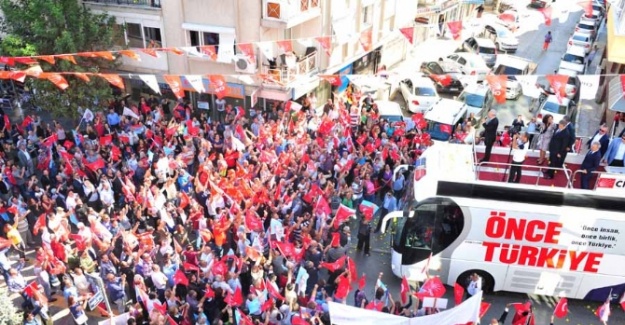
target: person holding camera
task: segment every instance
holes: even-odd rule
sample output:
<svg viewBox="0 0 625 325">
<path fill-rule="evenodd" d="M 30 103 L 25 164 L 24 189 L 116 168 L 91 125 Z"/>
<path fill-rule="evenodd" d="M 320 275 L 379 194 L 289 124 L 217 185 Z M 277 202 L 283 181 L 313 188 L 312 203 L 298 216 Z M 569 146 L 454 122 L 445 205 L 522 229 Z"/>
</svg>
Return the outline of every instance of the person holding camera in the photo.
<svg viewBox="0 0 625 325">
<path fill-rule="evenodd" d="M 522 172 L 521 167 L 525 160 L 527 156 L 529 145 L 528 137 L 527 133 L 523 132 L 524 133 L 518 133 L 514 135 L 511 145 L 512 153 L 512 163 L 510 167 L 510 171 L 508 181 L 510 183 L 520 183 Z"/>
</svg>

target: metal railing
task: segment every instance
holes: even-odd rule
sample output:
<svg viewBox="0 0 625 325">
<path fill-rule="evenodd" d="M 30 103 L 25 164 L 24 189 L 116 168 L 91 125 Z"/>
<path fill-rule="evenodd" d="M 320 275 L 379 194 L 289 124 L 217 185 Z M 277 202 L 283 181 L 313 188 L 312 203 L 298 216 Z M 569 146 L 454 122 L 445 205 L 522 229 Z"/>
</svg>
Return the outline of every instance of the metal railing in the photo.
<svg viewBox="0 0 625 325">
<path fill-rule="evenodd" d="M 593 171 L 592 174 L 596 175 L 596 179 L 594 183 L 594 184 L 590 190 L 595 190 L 597 185 L 600 178 L 599 176 L 602 174 L 607 173 L 605 172 L 597 171 Z M 570 188 L 574 188 L 574 183 L 576 180 L 577 173 L 578 174 L 582 173 L 582 172 L 581 168 L 580 170 L 576 170 L 573 174 L 571 179 L 570 180 L 569 186 Z"/>
<path fill-rule="evenodd" d="M 544 176 L 544 171 L 552 170 L 557 171 L 563 171 L 567 179 L 566 188 L 571 187 L 572 182 L 571 181 L 572 170 L 567 168 L 566 169 L 566 164 L 563 164 L 563 167 L 546 167 L 535 165 L 522 165 L 521 167 L 525 170 L 529 169 L 538 171 L 536 178 L 535 186 L 540 186 L 539 183 L 542 173 Z M 502 182 L 507 182 L 507 176 L 509 173 L 510 167 L 515 164 L 509 163 L 485 162 L 481 162 L 477 164 L 476 176 L 476 180 L 480 180 L 481 167 L 485 165 L 504 166 L 506 170 L 503 175 Z"/>
<path fill-rule="evenodd" d="M 161 0 L 83 0 L 83 2 L 92 3 L 99 3 L 109 5 L 116 5 L 135 6 L 148 7 L 157 8 L 161 8 Z"/>
<path fill-rule="evenodd" d="M 313 52 L 297 61 L 294 65 L 290 67 L 285 64 L 280 67 L 272 69 L 264 65 L 263 73 L 271 76 L 273 80 L 279 83 L 286 84 L 295 81 L 299 77 L 303 75 L 307 75 L 312 72 L 316 70 L 316 58 L 317 52 Z"/>
</svg>

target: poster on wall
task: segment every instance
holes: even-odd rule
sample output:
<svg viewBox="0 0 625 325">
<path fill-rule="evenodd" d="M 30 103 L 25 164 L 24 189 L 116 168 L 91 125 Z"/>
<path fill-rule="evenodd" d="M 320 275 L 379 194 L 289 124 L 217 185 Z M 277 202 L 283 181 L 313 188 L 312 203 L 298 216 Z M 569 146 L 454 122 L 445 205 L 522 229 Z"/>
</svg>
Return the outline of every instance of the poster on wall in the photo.
<svg viewBox="0 0 625 325">
<path fill-rule="evenodd" d="M 197 107 L 200 109 L 206 110 L 210 110 L 209 102 L 205 101 L 198 101 L 197 103 Z"/>
</svg>

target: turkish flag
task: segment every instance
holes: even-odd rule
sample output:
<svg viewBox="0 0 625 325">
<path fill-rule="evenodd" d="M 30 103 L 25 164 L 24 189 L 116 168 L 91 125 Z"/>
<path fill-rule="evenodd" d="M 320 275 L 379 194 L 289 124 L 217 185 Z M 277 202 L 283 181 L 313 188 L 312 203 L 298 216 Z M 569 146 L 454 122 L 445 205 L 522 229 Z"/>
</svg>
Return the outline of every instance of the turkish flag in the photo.
<svg viewBox="0 0 625 325">
<path fill-rule="evenodd" d="M 434 277 L 427 280 L 420 289 L 415 295 L 421 300 L 426 297 L 440 298 L 444 296 L 446 290 L 444 286 L 439 277 Z"/>
<path fill-rule="evenodd" d="M 261 306 L 261 311 L 266 312 L 264 311 L 270 310 L 272 309 L 274 305 L 274 301 L 273 298 L 269 297 Z"/>
<path fill-rule="evenodd" d="M 26 286 L 23 291 L 25 295 L 32 298 L 39 289 L 38 285 L 36 281 L 33 281 Z"/>
<path fill-rule="evenodd" d="M 325 214 L 327 216 L 331 214 L 331 208 L 325 197 L 321 196 L 320 196 L 316 206 L 315 210 Z"/>
<path fill-rule="evenodd" d="M 106 146 L 112 143 L 112 135 L 110 134 L 106 135 L 105 135 L 101 137 L 100 137 L 99 141 L 100 145 L 105 146 Z"/>
<path fill-rule="evenodd" d="M 341 203 L 335 215 L 334 226 L 337 227 L 341 224 L 347 221 L 350 217 L 354 217 L 356 212 L 355 210 L 348 207 L 342 204 Z"/>
<path fill-rule="evenodd" d="M 497 103 L 506 103 L 506 89 L 507 75 L 487 75 L 486 80 Z"/>
<path fill-rule="evenodd" d="M 268 283 L 267 285 L 266 283 L 266 288 L 270 296 L 278 300 L 284 301 L 285 299 L 276 288 L 272 283 Z"/>
<path fill-rule="evenodd" d="M 220 275 L 224 276 L 227 272 L 227 266 L 225 262 L 221 261 L 215 261 L 213 264 L 211 271 L 213 274 L 214 275 Z"/>
<path fill-rule="evenodd" d="M 344 268 L 346 259 L 348 257 L 344 256 L 332 263 L 326 262 L 321 262 L 319 266 L 327 269 L 331 272 L 334 272 L 343 268 Z"/>
<path fill-rule="evenodd" d="M 184 192 L 181 192 L 180 198 L 180 202 L 179 206 L 182 210 L 190 204 L 190 199 L 188 195 Z"/>
<path fill-rule="evenodd" d="M 568 312 L 568 303 L 567 298 L 564 297 L 560 299 L 555 307 L 553 315 L 558 318 L 563 318 L 567 316 Z"/>
<path fill-rule="evenodd" d="M 103 159 L 101 158 L 99 158 L 99 159 L 92 163 L 85 163 L 85 167 L 86 167 L 95 172 L 96 171 L 105 167 L 105 163 Z"/>
<path fill-rule="evenodd" d="M 111 148 L 111 157 L 113 161 L 117 161 L 120 159 L 121 155 L 121 151 L 118 146 L 113 145 Z"/>
<path fill-rule="evenodd" d="M 322 36 L 320 37 L 316 37 L 315 39 L 321 46 L 329 57 L 330 56 L 332 55 L 332 36 Z"/>
<path fill-rule="evenodd" d="M 410 291 L 410 287 L 407 279 L 404 275 L 402 278 L 400 289 L 400 293 L 402 301 L 402 304 L 406 304 L 408 300 L 408 296 Z"/>
<path fill-rule="evenodd" d="M 332 86 L 339 87 L 342 85 L 342 79 L 340 75 L 319 75 L 319 78 L 323 80 L 328 81 Z"/>
<path fill-rule="evenodd" d="M 351 258 L 347 257 L 347 263 L 348 269 L 350 273 L 351 279 L 352 281 L 356 281 L 357 279 L 357 273 L 358 275 L 356 264 Z"/>
<path fill-rule="evenodd" d="M 438 75 L 432 74 L 431 77 L 436 82 L 440 84 L 445 87 L 449 86 L 452 82 L 453 80 L 451 76 L 452 75 L 447 74 L 443 75 Z"/>
<path fill-rule="evenodd" d="M 175 284 L 182 284 L 186 286 L 190 285 L 189 284 L 188 278 L 186 276 L 181 270 L 177 270 L 174 275 L 173 278 L 174 285 Z"/>
<path fill-rule="evenodd" d="M 40 229 L 46 227 L 46 214 L 44 213 L 42 213 L 38 218 L 33 228 L 33 233 L 36 237 L 38 234 Z"/>
<path fill-rule="evenodd" d="M 263 222 L 256 216 L 254 212 L 250 211 L 248 211 L 245 216 L 245 226 L 249 229 L 253 231 L 262 231 L 263 229 Z"/>
<path fill-rule="evenodd" d="M 222 99 L 227 96 L 228 91 L 227 84 L 224 76 L 222 75 L 210 75 L 209 78 L 211 90 L 214 92 L 218 99 Z"/>
<path fill-rule="evenodd" d="M 185 270 L 185 271 L 194 272 L 195 272 L 199 271 L 199 267 L 197 267 L 197 266 L 187 262 L 185 262 L 184 261 L 183 266 Z"/>
<path fill-rule="evenodd" d="M 359 280 L 358 285 L 359 290 L 363 290 L 365 288 L 366 284 L 366 277 L 364 273 Z"/>
<path fill-rule="evenodd" d="M 372 34 L 373 30 L 372 28 L 368 28 L 360 33 L 360 37 L 359 39 L 360 43 L 365 51 L 367 52 L 371 51 L 372 47 Z"/>
<path fill-rule="evenodd" d="M 461 38 L 462 30 L 462 21 L 452 21 L 447 23 L 447 26 L 455 41 Z"/>
<path fill-rule="evenodd" d="M 455 283 L 454 286 L 454 296 L 455 304 L 458 305 L 461 303 L 464 295 L 465 291 L 463 287 L 457 283 Z"/>
<path fill-rule="evenodd" d="M 310 189 L 308 193 L 305 194 L 302 198 L 305 202 L 310 204 L 315 199 L 313 198 L 318 197 L 322 195 L 323 193 L 317 184 L 313 184 Z"/>
<path fill-rule="evenodd" d="M 215 45 L 207 45 L 209 46 L 204 46 L 200 47 L 200 49 L 201 53 L 207 56 L 211 59 L 215 61 L 217 59 L 218 53 L 217 55 L 217 50 Z"/>
<path fill-rule="evenodd" d="M 166 74 L 162 77 L 169 86 L 173 93 L 178 99 L 186 97 L 185 96 L 184 91 L 182 87 L 182 82 L 180 76 L 172 75 L 166 75 Z"/>
<path fill-rule="evenodd" d="M 452 132 L 452 127 L 450 125 L 444 124 L 440 124 L 439 127 L 440 127 L 440 131 L 444 133 L 451 134 Z"/>
<path fill-rule="evenodd" d="M 384 302 L 380 301 L 376 302 L 377 301 L 370 301 L 365 307 L 365 309 L 369 310 L 373 310 L 382 311 L 385 305 Z"/>
<path fill-rule="evenodd" d="M 242 305 L 244 301 L 241 289 L 240 287 L 237 287 L 231 295 L 229 292 L 224 300 L 228 305 L 233 306 L 240 306 Z"/>
<path fill-rule="evenodd" d="M 411 118 L 416 125 L 417 128 L 420 129 L 425 129 L 423 128 L 427 127 L 427 123 L 424 117 L 423 113 L 414 113 Z"/>
<path fill-rule="evenodd" d="M 285 257 L 292 257 L 296 255 L 295 247 L 294 247 L 292 243 L 288 242 L 277 242 L 277 241 L 273 243 Z"/>
<path fill-rule="evenodd" d="M 73 240 L 76 245 L 76 247 L 78 250 L 79 251 L 84 251 L 86 248 L 86 242 L 84 237 L 78 234 L 71 234 L 67 237 L 69 237 L 69 239 Z"/>
<path fill-rule="evenodd" d="M 529 301 L 523 304 L 521 303 L 514 303 L 512 304 L 515 309 L 515 313 L 512 320 L 512 325 L 534 325 L 534 318 L 531 312 L 531 303 Z"/>
<path fill-rule="evenodd" d="M 340 276 L 339 280 L 335 294 L 335 297 L 341 300 L 346 298 L 351 288 L 350 284 L 350 280 L 349 278 L 345 276 Z"/>
<path fill-rule="evenodd" d="M 241 44 L 237 44 L 242 53 L 250 59 L 255 59 L 255 54 L 254 47 L 253 43 L 239 43 Z"/>
<path fill-rule="evenodd" d="M 482 318 L 483 318 L 486 313 L 490 307 L 491 305 L 490 303 L 482 302 L 481 302 L 480 306 L 479 317 Z"/>
<path fill-rule="evenodd" d="M 547 26 L 551 26 L 552 18 L 551 20 L 552 14 L 552 8 L 550 7 L 546 7 L 539 10 L 544 17 L 545 25 Z"/>
<path fill-rule="evenodd" d="M 408 40 L 410 44 L 413 44 L 414 40 L 414 27 L 405 27 L 399 29 L 403 36 Z"/>
<path fill-rule="evenodd" d="M 569 77 L 566 75 L 546 75 L 546 79 L 547 79 L 551 87 L 554 91 L 559 102 L 562 103 L 562 98 L 566 97 L 566 87 L 568 80 Z"/>
<path fill-rule="evenodd" d="M 155 302 L 153 304 L 154 309 L 156 309 L 158 311 L 163 315 L 167 314 L 167 306 L 164 304 L 159 303 Z"/>
<path fill-rule="evenodd" d="M 294 325 L 308 325 L 310 324 L 306 319 L 299 315 L 294 315 L 291 319 L 291 324 Z"/>
<path fill-rule="evenodd" d="M 255 324 L 253 320 L 249 317 L 251 316 L 245 314 L 241 309 L 237 309 L 237 311 L 239 315 L 239 321 L 238 325 L 253 325 Z"/>
</svg>

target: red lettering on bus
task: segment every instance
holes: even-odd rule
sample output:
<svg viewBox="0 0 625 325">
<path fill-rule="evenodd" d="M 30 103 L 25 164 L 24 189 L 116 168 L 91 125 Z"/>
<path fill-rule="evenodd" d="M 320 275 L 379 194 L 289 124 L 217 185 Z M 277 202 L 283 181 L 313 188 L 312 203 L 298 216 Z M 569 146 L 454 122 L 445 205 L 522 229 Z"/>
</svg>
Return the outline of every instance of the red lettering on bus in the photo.
<svg viewBox="0 0 625 325">
<path fill-rule="evenodd" d="M 572 271 L 581 271 L 593 273 L 597 273 L 599 265 L 604 253 L 570 251 L 566 249 L 539 247 L 524 245 L 499 243 L 493 242 L 483 242 L 482 244 L 486 249 L 484 260 L 487 262 L 497 262 L 505 264 L 556 269 L 563 269 L 567 258 L 569 259 L 569 266 L 566 268 Z"/>
<path fill-rule="evenodd" d="M 505 218 L 505 215 L 492 213 L 487 222 L 485 232 L 486 236 L 496 239 L 502 238 L 512 240 L 523 240 L 534 243 L 541 242 L 554 244 L 558 243 L 559 236 L 561 233 L 562 223 L 556 222 L 545 222 L 541 220 L 533 220 L 510 218 Z"/>
</svg>

